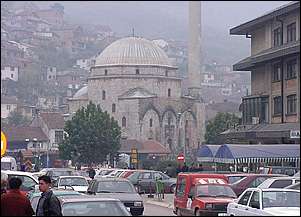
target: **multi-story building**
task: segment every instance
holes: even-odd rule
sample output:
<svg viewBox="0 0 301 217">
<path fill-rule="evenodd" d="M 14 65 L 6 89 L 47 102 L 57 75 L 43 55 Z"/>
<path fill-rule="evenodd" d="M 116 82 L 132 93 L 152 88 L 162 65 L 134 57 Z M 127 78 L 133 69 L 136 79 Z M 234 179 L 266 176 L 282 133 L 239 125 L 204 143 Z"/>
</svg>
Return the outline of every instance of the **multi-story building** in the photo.
<svg viewBox="0 0 301 217">
<path fill-rule="evenodd" d="M 251 71 L 251 94 L 242 98 L 241 110 L 243 115 L 242 120 L 242 125 L 235 129 L 229 130 L 226 134 L 231 138 L 238 138 L 257 143 L 260 142 L 276 142 L 283 143 L 300 141 L 295 134 L 300 134 L 300 2 L 295 1 L 276 9 L 271 12 L 245 23 L 231 29 L 229 34 L 236 35 L 244 35 L 251 40 L 251 55 L 232 66 L 235 71 Z"/>
</svg>

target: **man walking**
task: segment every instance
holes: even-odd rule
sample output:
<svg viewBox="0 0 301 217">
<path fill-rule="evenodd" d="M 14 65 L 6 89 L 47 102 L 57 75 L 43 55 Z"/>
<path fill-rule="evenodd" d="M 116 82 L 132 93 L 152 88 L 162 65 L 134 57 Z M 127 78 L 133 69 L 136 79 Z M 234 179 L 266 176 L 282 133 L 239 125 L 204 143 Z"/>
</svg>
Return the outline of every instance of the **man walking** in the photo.
<svg viewBox="0 0 301 217">
<path fill-rule="evenodd" d="M 93 179 L 94 179 L 94 178 L 96 174 L 96 172 L 93 168 L 91 164 L 89 167 L 88 173 L 90 178 Z"/>
<path fill-rule="evenodd" d="M 33 216 L 34 212 L 30 203 L 29 199 L 21 193 L 20 188 L 22 184 L 21 178 L 13 177 L 9 179 L 9 185 L 10 189 L 7 193 L 1 194 L 1 216 Z"/>
<path fill-rule="evenodd" d="M 61 205 L 59 200 L 53 193 L 51 189 L 50 191 L 51 179 L 49 176 L 44 175 L 38 178 L 39 182 L 39 189 L 42 193 L 38 203 L 36 212 L 36 216 L 62 216 L 61 207 Z"/>
</svg>

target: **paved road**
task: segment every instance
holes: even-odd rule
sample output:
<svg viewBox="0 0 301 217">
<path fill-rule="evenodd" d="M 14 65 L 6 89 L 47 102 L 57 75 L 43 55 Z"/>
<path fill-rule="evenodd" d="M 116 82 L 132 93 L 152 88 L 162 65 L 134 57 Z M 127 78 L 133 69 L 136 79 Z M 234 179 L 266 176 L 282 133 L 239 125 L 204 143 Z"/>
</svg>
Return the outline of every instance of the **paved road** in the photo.
<svg viewBox="0 0 301 217">
<path fill-rule="evenodd" d="M 145 209 L 144 210 L 144 216 L 175 216 L 171 208 L 166 208 L 161 206 L 149 204 L 145 203 L 147 204 L 144 204 Z"/>
</svg>

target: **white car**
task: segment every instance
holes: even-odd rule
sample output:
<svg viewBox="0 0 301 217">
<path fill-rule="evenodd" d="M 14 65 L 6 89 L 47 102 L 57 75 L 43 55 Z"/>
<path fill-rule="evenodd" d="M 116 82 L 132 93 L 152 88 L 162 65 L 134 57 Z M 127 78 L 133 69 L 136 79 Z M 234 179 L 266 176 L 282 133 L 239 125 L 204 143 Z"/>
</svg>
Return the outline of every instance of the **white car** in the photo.
<svg viewBox="0 0 301 217">
<path fill-rule="evenodd" d="M 70 188 L 81 193 L 86 193 L 89 184 L 86 178 L 82 176 L 61 176 L 54 182 L 53 186 L 59 189 L 70 189 Z"/>
<path fill-rule="evenodd" d="M 301 181 L 299 177 L 274 177 L 266 180 L 259 185 L 258 188 L 264 189 L 269 188 L 284 188 L 290 185 L 294 184 Z"/>
<path fill-rule="evenodd" d="M 227 209 L 227 215 L 234 216 L 300 216 L 300 191 L 298 190 L 287 189 L 271 188 L 267 189 L 255 188 L 248 188 L 243 192 L 239 198 L 228 204 Z"/>
</svg>

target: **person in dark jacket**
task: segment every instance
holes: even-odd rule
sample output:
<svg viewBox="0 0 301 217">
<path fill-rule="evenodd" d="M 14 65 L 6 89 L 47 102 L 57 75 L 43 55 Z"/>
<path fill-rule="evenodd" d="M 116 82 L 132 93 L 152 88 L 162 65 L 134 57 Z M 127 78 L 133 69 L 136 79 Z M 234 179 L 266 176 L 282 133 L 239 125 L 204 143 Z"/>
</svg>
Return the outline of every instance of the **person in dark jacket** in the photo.
<svg viewBox="0 0 301 217">
<path fill-rule="evenodd" d="M 186 166 L 186 162 L 184 162 L 184 166 L 182 168 L 182 172 L 188 172 L 188 169 L 189 171 L 187 164 Z"/>
<path fill-rule="evenodd" d="M 10 190 L 3 194 L 1 194 L 1 216 L 32 216 L 34 215 L 34 211 L 28 198 L 22 194 L 20 190 L 20 187 L 22 184 L 21 178 L 13 177 L 9 179 L 9 184 Z"/>
<path fill-rule="evenodd" d="M 96 175 L 96 171 L 94 170 L 92 166 L 90 166 L 88 172 L 90 178 L 93 179 L 94 179 L 95 175 Z"/>
<path fill-rule="evenodd" d="M 38 178 L 39 182 L 39 189 L 42 193 L 38 203 L 36 212 L 36 216 L 62 216 L 61 205 L 59 200 L 53 193 L 51 189 L 50 191 L 51 182 L 51 178 L 48 176 L 44 175 Z"/>
</svg>

